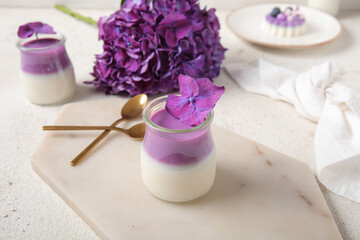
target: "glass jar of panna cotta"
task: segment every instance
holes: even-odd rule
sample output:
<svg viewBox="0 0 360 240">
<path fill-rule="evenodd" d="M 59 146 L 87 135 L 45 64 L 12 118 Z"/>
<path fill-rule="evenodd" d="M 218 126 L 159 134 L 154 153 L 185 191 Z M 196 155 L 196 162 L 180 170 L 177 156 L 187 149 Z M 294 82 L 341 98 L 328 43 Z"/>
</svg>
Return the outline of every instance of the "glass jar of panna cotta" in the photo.
<svg viewBox="0 0 360 240">
<path fill-rule="evenodd" d="M 35 104 L 44 105 L 57 104 L 65 102 L 71 99 L 75 93 L 75 79 L 73 67 L 65 48 L 65 37 L 60 34 L 38 34 L 37 37 L 33 36 L 25 39 L 19 39 L 17 42 L 17 46 L 20 50 L 21 56 L 21 78 L 25 94 L 29 101 Z"/>
<path fill-rule="evenodd" d="M 192 127 L 184 124 L 179 120 L 173 117 L 165 110 L 167 96 L 156 99 L 144 109 L 143 115 L 146 125 L 146 131 L 141 150 L 141 169 L 143 182 L 150 193 L 160 199 L 173 202 L 184 202 L 193 200 L 207 193 L 211 188 L 215 179 L 216 167 L 214 142 L 211 133 L 210 126 L 213 119 L 213 112 L 210 112 L 205 121 L 200 126 Z"/>
</svg>

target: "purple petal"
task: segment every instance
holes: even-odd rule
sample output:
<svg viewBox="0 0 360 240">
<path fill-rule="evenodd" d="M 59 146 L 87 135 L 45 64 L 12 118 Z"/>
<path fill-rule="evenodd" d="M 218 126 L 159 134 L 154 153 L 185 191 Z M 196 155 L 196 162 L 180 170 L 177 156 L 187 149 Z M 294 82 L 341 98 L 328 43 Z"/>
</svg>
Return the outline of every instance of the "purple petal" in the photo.
<svg viewBox="0 0 360 240">
<path fill-rule="evenodd" d="M 213 109 L 203 110 L 205 111 L 201 111 L 197 109 L 195 111 L 190 114 L 185 116 L 181 118 L 180 117 L 180 121 L 187 125 L 193 126 L 197 126 L 201 124 L 205 121 L 207 116 L 211 111 Z"/>
<path fill-rule="evenodd" d="M 126 58 L 126 54 L 122 51 L 120 50 L 116 52 L 114 56 L 115 59 L 117 63 L 121 64 L 121 66 Z"/>
<path fill-rule="evenodd" d="M 198 75 L 196 69 L 195 69 L 192 67 L 188 65 L 184 65 L 184 73 L 190 76 L 194 77 L 198 77 Z"/>
<path fill-rule="evenodd" d="M 176 12 L 172 14 L 165 17 L 160 23 L 160 25 L 168 25 L 178 21 L 185 20 L 186 18 L 186 16 L 182 14 L 178 13 L 176 13 Z"/>
<path fill-rule="evenodd" d="M 44 24 L 36 30 L 38 31 L 36 32 L 41 33 L 54 34 L 56 33 L 51 26 L 47 24 Z"/>
<path fill-rule="evenodd" d="M 141 24 L 140 27 L 142 31 L 143 34 L 145 35 L 149 34 L 153 34 L 154 33 L 153 29 L 149 26 L 145 24 Z"/>
<path fill-rule="evenodd" d="M 189 76 L 181 74 L 180 74 L 178 78 L 178 81 L 180 89 L 180 94 L 184 97 L 188 98 L 197 96 L 199 93 L 199 88 L 197 83 L 194 79 Z"/>
<path fill-rule="evenodd" d="M 177 1 L 177 2 L 176 6 L 179 11 L 185 12 L 189 10 L 190 8 L 191 10 L 191 7 L 189 3 L 185 1 Z"/>
<path fill-rule="evenodd" d="M 31 22 L 33 23 L 28 23 L 19 27 L 18 31 L 18 35 L 19 37 L 24 39 L 25 38 L 31 37 L 34 33 L 43 33 L 54 34 L 56 33 L 50 25 L 42 23 L 43 22 Z"/>
<path fill-rule="evenodd" d="M 149 46 L 148 40 L 143 40 L 141 43 L 141 50 L 143 55 L 145 55 L 146 52 L 148 52 Z"/>
<path fill-rule="evenodd" d="M 43 22 L 32 22 L 34 23 L 29 23 L 27 24 L 30 28 L 34 30 L 34 32 L 39 33 L 44 33 L 55 34 L 54 30 L 53 29 L 50 25 L 42 23 Z"/>
<path fill-rule="evenodd" d="M 100 17 L 97 24 L 98 24 L 99 32 L 99 39 L 103 38 L 105 34 L 103 26 L 104 26 L 103 24 L 108 18 L 104 16 L 102 17 Z"/>
<path fill-rule="evenodd" d="M 43 25 L 43 23 L 41 22 L 33 22 L 25 24 L 29 26 L 29 28 L 36 30 L 42 27 Z"/>
<path fill-rule="evenodd" d="M 178 119 L 186 116 L 191 114 L 195 111 L 195 107 L 188 99 L 183 97 L 184 96 L 173 95 L 169 95 L 167 99 L 165 108 L 169 114 Z"/>
<path fill-rule="evenodd" d="M 145 64 L 141 67 L 140 74 L 142 74 L 146 72 L 148 68 L 148 63 Z"/>
<path fill-rule="evenodd" d="M 176 47 L 178 43 L 178 40 L 175 33 L 174 32 L 170 30 L 166 30 L 165 37 L 166 43 L 167 43 L 169 47 Z"/>
<path fill-rule="evenodd" d="M 130 52 L 132 51 L 128 51 L 126 52 L 128 56 L 134 59 L 139 59 L 140 57 L 140 55 Z"/>
<path fill-rule="evenodd" d="M 195 32 L 200 30 L 204 28 L 204 24 L 202 23 L 193 23 L 192 26 L 192 31 L 194 31 Z"/>
<path fill-rule="evenodd" d="M 139 9 L 144 10 L 151 4 L 148 4 L 146 0 L 134 0 L 130 1 L 125 1 L 123 5 L 120 7 L 124 8 L 126 7 L 132 9 Z"/>
<path fill-rule="evenodd" d="M 189 21 L 185 20 L 181 21 L 179 21 L 174 24 L 175 32 L 176 30 L 176 35 L 177 39 L 181 39 L 188 35 L 191 29 L 192 25 L 193 24 Z"/>
<path fill-rule="evenodd" d="M 165 35 L 165 31 L 170 28 L 169 27 L 169 26 L 165 24 L 163 25 L 159 25 L 156 29 L 156 30 L 160 35 L 164 36 Z"/>
<path fill-rule="evenodd" d="M 137 22 L 135 21 L 139 20 L 140 16 L 136 13 L 133 11 L 126 12 L 128 11 L 126 11 L 122 11 L 120 15 L 122 19 L 128 22 Z"/>
<path fill-rule="evenodd" d="M 18 37 L 23 38 L 21 39 L 25 39 L 32 36 L 34 32 L 33 30 L 28 27 L 30 26 L 24 25 L 23 25 L 19 27 L 18 32 Z"/>
<path fill-rule="evenodd" d="M 161 67 L 161 59 L 159 58 L 161 58 L 159 53 L 156 49 L 155 52 L 157 59 L 156 68 L 154 65 L 155 71 L 159 71 Z"/>
<path fill-rule="evenodd" d="M 216 103 L 220 98 L 226 89 L 223 87 L 219 87 L 213 84 L 209 79 L 205 78 L 199 78 L 194 81 L 196 81 L 199 88 L 199 92 L 198 96 L 196 96 L 194 105 L 195 104 L 196 108 L 203 111 L 204 110 L 213 109 Z"/>
<path fill-rule="evenodd" d="M 190 44 L 188 40 L 183 39 L 182 41 L 181 39 L 179 46 L 181 47 L 182 51 L 187 51 L 185 50 L 189 49 Z"/>
<path fill-rule="evenodd" d="M 191 62 L 195 68 L 203 68 L 205 63 L 205 56 L 203 55 L 198 56 L 196 59 L 195 59 L 192 61 Z"/>
<path fill-rule="evenodd" d="M 155 24 L 156 18 L 157 16 L 153 14 L 144 12 L 142 12 L 141 15 L 145 21 L 149 22 L 151 24 Z"/>
<path fill-rule="evenodd" d="M 148 63 L 155 55 L 155 53 L 153 52 L 145 59 L 144 59 L 142 63 L 145 64 L 143 63 Z"/>
<path fill-rule="evenodd" d="M 184 66 L 185 73 L 191 76 L 192 77 L 196 77 L 203 76 L 204 74 L 205 62 L 205 58 L 207 58 L 203 55 L 201 55 L 197 57 L 197 58 L 185 63 Z"/>
<path fill-rule="evenodd" d="M 128 71 L 133 72 L 137 71 L 140 65 L 138 61 L 134 59 L 130 59 L 125 66 L 126 67 Z"/>
</svg>

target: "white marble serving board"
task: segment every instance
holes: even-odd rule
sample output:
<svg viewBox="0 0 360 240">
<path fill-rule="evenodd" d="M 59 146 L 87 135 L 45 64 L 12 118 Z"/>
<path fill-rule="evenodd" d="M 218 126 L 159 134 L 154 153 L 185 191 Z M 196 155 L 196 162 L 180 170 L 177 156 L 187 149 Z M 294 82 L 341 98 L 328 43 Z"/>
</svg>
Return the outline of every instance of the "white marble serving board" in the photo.
<svg viewBox="0 0 360 240">
<path fill-rule="evenodd" d="M 337 240 L 342 239 L 315 179 L 309 168 L 303 163 L 221 128 L 212 126 L 217 150 L 217 173 L 214 185 L 208 194 L 192 202 L 180 204 L 169 203 L 153 197 L 145 188 L 141 180 L 139 156 L 141 142 L 133 141 L 124 135 L 112 132 L 81 164 L 75 167 L 70 166 L 70 161 L 101 132 L 96 131 L 74 132 L 47 132 L 32 158 L 32 166 L 42 179 L 62 197 L 102 239 L 113 239 L 140 240 L 147 239 L 166 240 L 170 239 L 223 240 L 238 239 L 253 240 Z M 66 104 L 54 123 L 66 125 L 99 125 L 110 124 L 117 119 L 125 100 L 113 98 L 99 101 Z M 128 127 L 129 123 L 120 126 Z"/>
</svg>

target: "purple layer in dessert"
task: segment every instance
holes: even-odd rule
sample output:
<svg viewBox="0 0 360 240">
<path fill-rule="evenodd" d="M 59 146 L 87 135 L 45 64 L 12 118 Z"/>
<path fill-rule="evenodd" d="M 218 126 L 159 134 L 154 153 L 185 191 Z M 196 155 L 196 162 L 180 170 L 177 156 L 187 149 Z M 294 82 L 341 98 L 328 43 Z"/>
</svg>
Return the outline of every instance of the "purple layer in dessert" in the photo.
<svg viewBox="0 0 360 240">
<path fill-rule="evenodd" d="M 189 129 L 192 127 L 183 123 L 179 120 L 173 117 L 164 109 L 162 110 L 157 112 L 152 116 L 151 120 L 155 123 L 160 126 L 168 129 L 181 130 Z"/>
<path fill-rule="evenodd" d="M 160 162 L 177 166 L 191 164 L 198 162 L 210 155 L 214 148 L 213 140 L 212 139 L 209 126 L 205 126 L 205 127 L 192 131 L 184 133 L 173 133 L 165 131 L 161 131 L 150 128 L 147 129 L 143 144 L 145 150 L 148 155 Z M 181 130 L 190 129 L 191 127 L 184 124 L 179 120 L 173 117 L 164 109 L 155 113 L 151 118 L 154 123 L 165 128 L 175 130 Z"/>
<path fill-rule="evenodd" d="M 40 39 L 33 40 L 24 44 L 21 53 L 22 60 L 21 63 L 21 67 L 24 72 L 34 74 L 48 74 L 55 73 L 64 69 L 70 65 L 70 61 L 67 55 L 64 44 L 59 44 L 60 40 L 52 38 L 46 38 Z"/>
</svg>

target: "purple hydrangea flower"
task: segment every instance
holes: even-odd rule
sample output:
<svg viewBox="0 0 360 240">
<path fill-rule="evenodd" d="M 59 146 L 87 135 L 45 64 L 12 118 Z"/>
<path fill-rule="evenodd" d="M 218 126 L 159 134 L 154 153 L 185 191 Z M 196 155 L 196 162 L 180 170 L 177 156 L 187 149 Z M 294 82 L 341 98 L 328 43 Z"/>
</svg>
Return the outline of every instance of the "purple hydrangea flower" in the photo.
<svg viewBox="0 0 360 240">
<path fill-rule="evenodd" d="M 221 65 L 226 49 L 221 46 L 219 32 L 220 26 L 214 10 L 201 9 L 197 0 L 126 0 L 121 9 L 109 16 L 100 18 L 98 22 L 99 30 L 99 37 L 103 42 L 103 53 L 96 56 L 94 70 L 92 74 L 95 79 L 86 83 L 92 84 L 97 88 L 102 90 L 109 94 L 127 93 L 132 96 L 140 93 L 153 94 L 164 92 L 170 92 L 179 89 L 177 76 L 182 73 L 196 78 L 203 77 L 211 79 L 219 75 Z"/>
<path fill-rule="evenodd" d="M 176 118 L 181 120 L 184 123 L 191 126 L 196 126 L 204 122 L 207 116 L 215 106 L 215 105 L 225 91 L 225 87 L 219 87 L 215 85 L 207 78 L 200 78 L 194 79 L 189 76 L 180 74 L 178 78 L 181 96 L 177 95 L 169 95 L 167 99 L 165 108 L 169 114 Z"/>
<path fill-rule="evenodd" d="M 33 23 L 28 23 L 23 25 L 19 27 L 18 32 L 18 36 L 23 39 L 29 38 L 30 37 L 34 34 L 36 35 L 39 33 L 55 34 L 56 33 L 50 25 L 40 22 L 31 22 Z"/>
<path fill-rule="evenodd" d="M 191 30 L 192 26 L 192 22 L 188 20 L 187 19 L 185 15 L 178 13 L 174 13 L 165 17 L 159 24 L 159 25 L 156 30 L 164 38 L 166 43 L 168 46 L 173 48 L 178 46 L 178 44 L 179 40 L 184 38 L 184 37 L 188 35 Z"/>
</svg>

